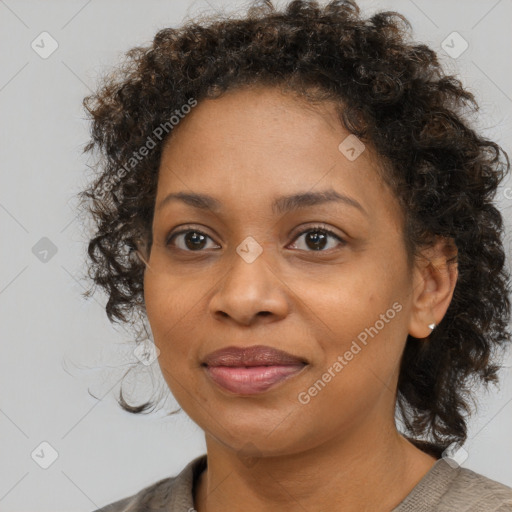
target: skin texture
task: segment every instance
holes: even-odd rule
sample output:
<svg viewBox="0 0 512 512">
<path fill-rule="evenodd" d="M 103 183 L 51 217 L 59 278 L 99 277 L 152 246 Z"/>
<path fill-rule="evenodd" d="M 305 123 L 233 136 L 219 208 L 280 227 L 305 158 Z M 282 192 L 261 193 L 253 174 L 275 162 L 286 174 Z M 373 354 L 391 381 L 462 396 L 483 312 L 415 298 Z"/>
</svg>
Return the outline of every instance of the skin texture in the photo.
<svg viewBox="0 0 512 512">
<path fill-rule="evenodd" d="M 397 433 L 394 420 L 395 397 L 400 359 L 408 334 L 420 339 L 430 335 L 429 323 L 440 323 L 451 301 L 458 271 L 445 265 L 455 250 L 449 240 L 442 239 L 409 269 L 402 232 L 403 217 L 395 198 L 378 177 L 378 159 L 368 146 L 355 161 L 349 161 L 337 147 L 349 134 L 336 119 L 332 104 L 316 108 L 278 90 L 259 87 L 232 91 L 218 99 L 202 101 L 177 127 L 163 152 L 159 174 L 151 252 L 140 255 L 147 264 L 144 277 L 145 305 L 155 342 L 160 351 L 159 364 L 173 394 L 186 413 L 205 431 L 209 466 L 201 476 L 194 502 L 198 512 L 294 510 L 321 511 L 342 504 L 344 511 L 388 511 L 400 503 L 436 461 L 415 447 Z M 301 373 L 259 395 L 243 396 L 219 389 L 206 375 L 200 363 L 209 352 L 232 345 L 245 346 L 265 344 L 304 358 L 309 364 Z M 374 325 L 397 302 L 402 309 L 305 405 L 296 397 L 311 387 L 366 328 Z M 358 201 L 368 214 L 346 204 L 330 202 L 282 214 L 273 213 L 270 203 L 280 195 L 333 189 Z M 209 194 L 223 203 L 219 211 L 197 209 L 176 200 L 158 208 L 168 194 L 182 191 Z M 183 229 L 198 230 L 208 236 L 206 245 L 193 251 L 182 234 L 166 247 L 169 235 Z M 250 235 L 264 250 L 251 264 L 238 255 L 235 249 Z M 329 237 L 324 249 L 314 250 L 307 240 L 321 223 L 346 242 Z"/>
</svg>

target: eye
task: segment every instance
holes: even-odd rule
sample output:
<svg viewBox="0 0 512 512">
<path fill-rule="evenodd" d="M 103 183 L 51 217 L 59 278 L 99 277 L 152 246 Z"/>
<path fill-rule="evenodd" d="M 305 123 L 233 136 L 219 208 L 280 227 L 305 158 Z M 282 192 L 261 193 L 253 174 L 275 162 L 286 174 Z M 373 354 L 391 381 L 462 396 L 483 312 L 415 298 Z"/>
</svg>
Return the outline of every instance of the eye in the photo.
<svg viewBox="0 0 512 512">
<path fill-rule="evenodd" d="M 190 252 L 197 252 L 201 249 L 205 248 L 205 243 L 207 239 L 213 240 L 210 237 L 201 231 L 194 229 L 186 229 L 173 234 L 167 239 L 166 244 L 167 246 L 171 245 L 175 246 L 174 241 L 179 237 L 185 245 L 178 246 L 177 249 L 178 249 Z"/>
<path fill-rule="evenodd" d="M 328 244 L 328 238 L 339 240 L 338 241 L 342 247 L 347 242 L 332 231 L 326 228 L 322 225 L 323 226 L 314 226 L 302 232 L 293 240 L 297 240 L 304 235 L 308 235 L 304 240 L 306 245 L 306 249 L 301 249 L 307 251 L 308 248 L 314 251 L 327 252 L 323 250 Z"/>
<path fill-rule="evenodd" d="M 214 241 L 210 236 L 197 229 L 185 229 L 171 235 L 166 242 L 166 246 L 172 246 L 177 249 L 189 252 L 201 252 L 201 250 L 207 248 L 208 240 Z M 322 225 L 314 226 L 298 234 L 293 240 L 296 240 L 305 235 L 313 234 L 305 239 L 306 248 L 301 250 L 308 250 L 326 252 L 324 249 L 328 244 L 329 238 L 337 240 L 341 246 L 346 245 L 346 241 L 332 231 L 326 228 Z M 181 244 L 175 244 L 175 240 L 181 240 Z M 214 248 L 220 248 L 220 246 L 214 244 Z"/>
</svg>

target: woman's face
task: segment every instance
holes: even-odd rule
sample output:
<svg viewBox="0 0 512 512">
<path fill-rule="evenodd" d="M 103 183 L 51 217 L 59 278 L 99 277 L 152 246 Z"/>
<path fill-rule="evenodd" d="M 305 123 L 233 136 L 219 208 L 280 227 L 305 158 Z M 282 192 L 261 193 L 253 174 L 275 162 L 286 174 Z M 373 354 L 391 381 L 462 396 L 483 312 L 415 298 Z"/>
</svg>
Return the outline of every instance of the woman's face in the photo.
<svg viewBox="0 0 512 512">
<path fill-rule="evenodd" d="M 304 451 L 327 442 L 341 442 L 359 433 L 379 432 L 393 421 L 395 394 L 400 359 L 411 325 L 414 282 L 408 267 L 402 234 L 403 220 L 396 200 L 380 180 L 368 146 L 359 154 L 350 138 L 339 148 L 349 134 L 337 121 L 331 104 L 316 110 L 274 89 L 259 88 L 228 93 L 220 99 L 201 101 L 177 127 L 162 154 L 153 227 L 153 244 L 144 279 L 146 309 L 156 345 L 160 351 L 159 363 L 172 393 L 186 413 L 215 441 L 246 454 L 288 454 Z M 263 345 L 283 350 L 307 362 L 303 369 L 259 392 L 231 391 L 213 381 L 203 362 L 207 354 L 229 346 L 246 347 Z M 197 202 L 165 198 L 176 193 L 209 195 L 218 207 L 201 208 Z M 281 201 L 273 208 L 273 203 L 286 196 L 326 193 L 332 200 Z M 333 200 L 333 193 L 351 199 Z M 323 236 L 318 227 L 334 232 Z M 182 229 L 190 232 L 171 237 Z"/>
</svg>

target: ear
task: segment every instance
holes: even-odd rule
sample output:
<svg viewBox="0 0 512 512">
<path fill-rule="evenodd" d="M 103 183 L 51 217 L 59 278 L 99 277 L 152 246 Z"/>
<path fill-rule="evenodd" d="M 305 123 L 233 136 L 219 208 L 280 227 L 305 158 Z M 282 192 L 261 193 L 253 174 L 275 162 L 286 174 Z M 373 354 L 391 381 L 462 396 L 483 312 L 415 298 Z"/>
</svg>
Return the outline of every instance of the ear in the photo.
<svg viewBox="0 0 512 512">
<path fill-rule="evenodd" d="M 150 268 L 148 261 L 149 257 L 148 245 L 147 240 L 143 237 L 142 237 L 135 240 L 135 250 L 134 252 L 139 261 L 144 264 L 146 268 Z"/>
<path fill-rule="evenodd" d="M 450 304 L 458 277 L 457 256 L 457 248 L 452 238 L 441 237 L 437 236 L 434 244 L 421 252 L 417 257 L 413 271 L 413 293 L 411 313 L 409 327 L 409 334 L 416 338 L 426 338 L 433 332 L 428 326 L 433 323 L 438 325 L 444 316 Z"/>
</svg>

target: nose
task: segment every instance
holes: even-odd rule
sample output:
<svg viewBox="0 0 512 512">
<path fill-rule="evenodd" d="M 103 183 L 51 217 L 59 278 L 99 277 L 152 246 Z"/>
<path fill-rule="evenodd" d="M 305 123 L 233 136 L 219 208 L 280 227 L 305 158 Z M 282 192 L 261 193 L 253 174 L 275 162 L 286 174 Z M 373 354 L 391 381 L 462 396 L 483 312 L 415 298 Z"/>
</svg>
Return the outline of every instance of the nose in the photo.
<svg viewBox="0 0 512 512">
<path fill-rule="evenodd" d="M 230 320 L 238 324 L 248 326 L 258 321 L 272 322 L 283 318 L 288 314 L 289 302 L 286 292 L 288 286 L 276 275 L 278 267 L 267 260 L 264 250 L 253 262 L 245 261 L 238 253 L 234 252 L 233 257 L 210 302 L 210 313 L 219 320 Z"/>
</svg>

